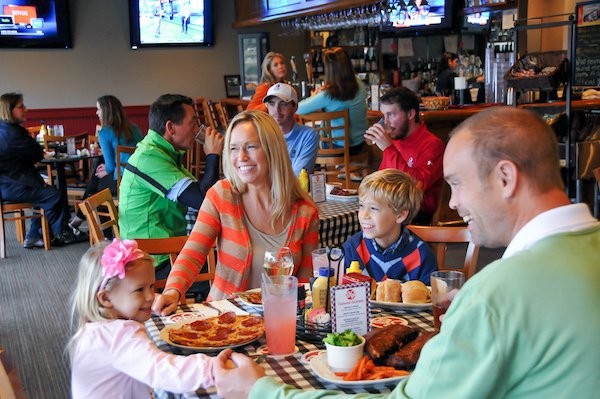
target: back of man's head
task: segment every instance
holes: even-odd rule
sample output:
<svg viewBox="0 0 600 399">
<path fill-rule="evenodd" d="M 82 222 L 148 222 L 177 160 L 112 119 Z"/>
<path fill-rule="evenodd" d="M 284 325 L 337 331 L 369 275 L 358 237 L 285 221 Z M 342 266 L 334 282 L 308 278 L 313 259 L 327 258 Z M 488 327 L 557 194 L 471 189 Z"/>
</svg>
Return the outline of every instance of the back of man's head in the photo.
<svg viewBox="0 0 600 399">
<path fill-rule="evenodd" d="M 419 99 L 417 95 L 411 90 L 405 87 L 399 87 L 391 89 L 381 96 L 380 101 L 381 104 L 394 104 L 398 106 L 403 112 L 407 112 L 414 108 L 415 111 L 415 121 L 417 124 L 420 120 L 419 113 Z"/>
<path fill-rule="evenodd" d="M 151 105 L 149 113 L 149 128 L 160 134 L 162 136 L 165 132 L 165 125 L 169 120 L 176 124 L 180 124 L 185 116 L 185 110 L 183 106 L 185 104 L 189 105 L 193 107 L 195 102 L 189 97 L 176 94 L 163 94 Z"/>
<path fill-rule="evenodd" d="M 516 165 L 521 175 L 526 177 L 533 188 L 540 192 L 546 192 L 552 189 L 563 189 L 563 183 L 560 172 L 558 149 L 558 144 L 554 133 L 545 121 L 532 112 L 511 107 L 493 107 L 469 118 L 459 125 L 450 135 L 467 132 L 472 141 L 473 157 L 482 179 L 488 176 L 499 161 L 507 159 Z"/>
</svg>

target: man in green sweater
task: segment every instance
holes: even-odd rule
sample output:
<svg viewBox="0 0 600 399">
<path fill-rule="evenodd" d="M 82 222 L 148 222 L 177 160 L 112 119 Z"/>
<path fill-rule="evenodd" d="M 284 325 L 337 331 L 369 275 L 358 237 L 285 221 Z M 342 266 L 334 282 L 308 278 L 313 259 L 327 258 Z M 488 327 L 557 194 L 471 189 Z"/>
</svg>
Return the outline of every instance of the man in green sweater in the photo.
<svg viewBox="0 0 600 399">
<path fill-rule="evenodd" d="M 554 133 L 541 118 L 527 111 L 508 107 L 495 107 L 471 117 L 455 129 L 444 154 L 444 176 L 452 189 L 450 204 L 468 224 L 474 241 L 484 247 L 507 247 L 502 259 L 493 262 L 467 281 L 452 303 L 444 318 L 440 333 L 429 341 L 422 350 L 417 366 L 409 378 L 401 381 L 390 394 L 360 394 L 355 397 L 426 398 L 564 398 L 592 398 L 600 392 L 600 269 L 598 265 L 600 242 L 600 223 L 592 217 L 586 204 L 572 204 L 565 193 L 559 170 L 558 148 Z M 215 369 L 217 392 L 225 398 L 307 398 L 350 397 L 337 391 L 305 391 L 297 390 L 271 377 L 264 377 L 264 370 L 242 355 L 223 351 Z M 228 356 L 238 366 L 234 370 L 224 366 Z"/>
<path fill-rule="evenodd" d="M 149 115 L 149 131 L 143 140 L 137 144 L 136 150 L 129 160 L 120 184 L 119 195 L 119 226 L 121 238 L 125 239 L 148 238 L 162 238 L 186 235 L 186 222 L 185 217 L 189 207 L 199 209 L 207 190 L 219 179 L 219 163 L 224 143 L 224 137 L 214 129 L 207 128 L 204 146 L 206 157 L 206 166 L 203 178 L 199 180 L 183 167 L 185 151 L 193 148 L 199 126 L 192 98 L 180 95 L 167 94 L 161 96 L 151 105 Z M 166 278 L 170 270 L 168 256 L 157 257 L 156 279 Z"/>
</svg>

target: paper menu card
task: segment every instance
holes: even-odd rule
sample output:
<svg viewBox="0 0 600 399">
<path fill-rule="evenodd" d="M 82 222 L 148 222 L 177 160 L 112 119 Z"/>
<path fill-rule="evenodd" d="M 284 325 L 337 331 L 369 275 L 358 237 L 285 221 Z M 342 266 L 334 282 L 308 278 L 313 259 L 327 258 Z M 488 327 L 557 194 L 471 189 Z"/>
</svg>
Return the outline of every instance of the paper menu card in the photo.
<svg viewBox="0 0 600 399">
<path fill-rule="evenodd" d="M 326 199 L 326 192 L 325 188 L 326 180 L 326 175 L 323 173 L 315 173 L 310 175 L 310 189 L 312 198 L 315 203 L 324 202 Z"/>
<path fill-rule="evenodd" d="M 367 281 L 362 283 L 346 284 L 335 286 L 331 288 L 332 330 L 334 333 L 343 331 L 349 329 L 360 335 L 366 334 L 370 329 L 370 285 Z"/>
</svg>

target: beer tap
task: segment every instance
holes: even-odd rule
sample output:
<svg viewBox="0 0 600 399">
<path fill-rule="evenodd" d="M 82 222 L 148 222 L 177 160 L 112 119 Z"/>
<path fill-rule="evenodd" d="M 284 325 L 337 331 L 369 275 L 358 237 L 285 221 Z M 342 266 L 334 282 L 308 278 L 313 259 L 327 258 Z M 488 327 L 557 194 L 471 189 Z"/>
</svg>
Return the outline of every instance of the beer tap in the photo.
<svg viewBox="0 0 600 399">
<path fill-rule="evenodd" d="M 304 53 L 303 57 L 305 65 L 307 75 L 307 79 L 309 83 L 312 83 L 313 81 L 312 59 L 311 53 L 307 52 L 308 53 Z"/>
<path fill-rule="evenodd" d="M 290 59 L 290 63 L 292 71 L 292 83 L 293 85 L 297 85 L 298 81 L 298 74 L 296 65 L 295 60 L 295 56 L 291 56 Z"/>
</svg>

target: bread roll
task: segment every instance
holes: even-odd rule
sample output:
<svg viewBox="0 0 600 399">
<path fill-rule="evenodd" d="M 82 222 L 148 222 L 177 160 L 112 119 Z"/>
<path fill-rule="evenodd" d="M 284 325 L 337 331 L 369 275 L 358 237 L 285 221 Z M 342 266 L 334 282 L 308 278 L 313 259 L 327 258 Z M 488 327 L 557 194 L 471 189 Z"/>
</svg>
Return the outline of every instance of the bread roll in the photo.
<svg viewBox="0 0 600 399">
<path fill-rule="evenodd" d="M 430 290 L 426 287 L 424 283 L 418 280 L 412 280 L 406 282 L 402 284 L 402 302 L 409 304 L 416 304 L 427 303 L 431 302 Z"/>
<path fill-rule="evenodd" d="M 383 302 L 400 302 L 401 300 L 402 288 L 400 280 L 387 279 L 379 283 L 377 287 L 376 294 L 376 300 Z"/>
</svg>

